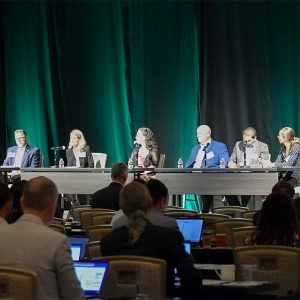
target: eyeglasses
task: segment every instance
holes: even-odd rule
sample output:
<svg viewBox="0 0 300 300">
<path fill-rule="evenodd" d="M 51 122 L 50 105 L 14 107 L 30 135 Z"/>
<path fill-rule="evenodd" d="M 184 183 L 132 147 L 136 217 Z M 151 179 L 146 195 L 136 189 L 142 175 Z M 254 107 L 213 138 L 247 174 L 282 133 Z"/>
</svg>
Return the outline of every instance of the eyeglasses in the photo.
<svg viewBox="0 0 300 300">
<path fill-rule="evenodd" d="M 23 136 L 21 137 L 17 137 L 14 139 L 19 140 L 23 140 L 27 138 L 27 136 Z"/>
</svg>

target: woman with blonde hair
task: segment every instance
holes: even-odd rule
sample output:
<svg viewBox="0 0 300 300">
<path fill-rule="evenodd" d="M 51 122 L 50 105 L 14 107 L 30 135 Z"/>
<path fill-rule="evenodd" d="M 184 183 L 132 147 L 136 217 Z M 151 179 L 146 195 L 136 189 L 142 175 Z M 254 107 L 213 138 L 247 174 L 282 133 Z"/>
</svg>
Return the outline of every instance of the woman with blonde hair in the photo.
<svg viewBox="0 0 300 300">
<path fill-rule="evenodd" d="M 94 163 L 93 159 L 92 154 L 89 147 L 86 142 L 85 138 L 83 134 L 80 130 L 76 129 L 75 129 L 71 131 L 70 135 L 70 139 L 68 148 L 66 151 L 67 162 L 67 166 L 71 167 L 92 168 L 94 167 Z"/>
<path fill-rule="evenodd" d="M 201 285 L 201 280 L 193 266 L 193 261 L 190 255 L 185 252 L 182 234 L 177 230 L 171 228 L 156 226 L 151 223 L 148 218 L 149 211 L 152 206 L 152 199 L 146 186 L 138 182 L 132 182 L 125 186 L 120 193 L 120 207 L 128 218 L 128 226 L 122 226 L 117 228 L 104 237 L 101 242 L 101 248 L 103 256 L 120 255 L 134 255 L 151 257 L 165 260 L 167 263 L 167 296 L 172 296 L 179 295 L 175 292 L 174 279 L 174 269 L 176 268 L 181 281 L 182 294 L 180 296 L 188 296 L 191 292 L 195 298 L 197 291 Z"/>
<path fill-rule="evenodd" d="M 278 136 L 279 142 L 282 146 L 280 150 L 277 158 L 273 165 L 276 167 L 300 167 L 300 146 L 299 142 L 300 142 L 299 138 L 295 137 L 295 132 L 292 128 L 288 127 L 283 127 L 285 128 L 280 129 Z M 300 171 L 290 171 L 285 173 L 284 172 L 282 179 L 288 182 L 295 187 L 300 184 Z"/>
<path fill-rule="evenodd" d="M 133 165 L 145 168 L 150 167 L 157 167 L 159 161 L 158 146 L 155 140 L 153 132 L 148 128 L 144 127 L 138 129 L 135 139 L 134 143 L 136 146 L 131 155 L 131 157 L 133 161 Z"/>
</svg>

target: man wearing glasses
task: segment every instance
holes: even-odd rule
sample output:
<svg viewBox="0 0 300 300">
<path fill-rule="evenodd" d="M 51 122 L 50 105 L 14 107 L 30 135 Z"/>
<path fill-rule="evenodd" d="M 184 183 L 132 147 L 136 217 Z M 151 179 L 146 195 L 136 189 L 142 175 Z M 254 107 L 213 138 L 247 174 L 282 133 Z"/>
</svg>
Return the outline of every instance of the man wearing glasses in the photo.
<svg viewBox="0 0 300 300">
<path fill-rule="evenodd" d="M 39 148 L 32 146 L 28 145 L 28 137 L 26 131 L 22 129 L 17 129 L 14 133 L 17 146 L 14 146 L 7 149 L 7 155 L 3 163 L 3 166 L 10 166 L 22 168 L 28 168 L 39 167 L 40 157 L 40 152 Z M 12 181 L 18 174 L 10 174 Z"/>
</svg>

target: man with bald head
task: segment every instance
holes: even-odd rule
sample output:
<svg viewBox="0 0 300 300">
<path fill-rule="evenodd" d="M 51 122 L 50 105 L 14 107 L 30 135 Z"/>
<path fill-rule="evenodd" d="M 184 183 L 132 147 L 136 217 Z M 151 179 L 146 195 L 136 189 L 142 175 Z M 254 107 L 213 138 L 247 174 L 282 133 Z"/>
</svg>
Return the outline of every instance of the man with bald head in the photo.
<svg viewBox="0 0 300 300">
<path fill-rule="evenodd" d="M 28 269 L 37 273 L 38 281 L 38 295 L 37 299 L 49 300 L 56 299 L 84 299 L 84 295 L 75 273 L 70 253 L 69 240 L 65 235 L 50 229 L 47 226 L 51 221 L 56 209 L 58 194 L 56 185 L 48 178 L 41 176 L 31 179 L 26 183 L 21 200 L 21 204 L 24 214 L 14 224 L 0 228 L 0 265 L 4 266 Z"/>
<path fill-rule="evenodd" d="M 226 146 L 223 142 L 216 141 L 211 138 L 211 130 L 209 126 L 205 125 L 202 125 L 197 128 L 197 137 L 199 143 L 192 148 L 190 155 L 185 167 L 188 168 L 219 168 L 221 159 L 222 161 L 223 159 L 226 167 L 229 160 L 229 154 Z M 208 213 L 212 204 L 213 200 L 213 195 L 205 195 L 201 196 L 203 205 L 202 210 L 203 213 Z"/>
</svg>

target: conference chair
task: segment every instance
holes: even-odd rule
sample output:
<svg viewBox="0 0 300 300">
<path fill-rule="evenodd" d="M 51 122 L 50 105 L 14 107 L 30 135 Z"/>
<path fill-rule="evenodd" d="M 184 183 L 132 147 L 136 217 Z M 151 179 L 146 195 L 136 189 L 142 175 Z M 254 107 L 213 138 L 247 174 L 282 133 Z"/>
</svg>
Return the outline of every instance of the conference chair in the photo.
<svg viewBox="0 0 300 300">
<path fill-rule="evenodd" d="M 107 159 L 107 154 L 105 153 L 92 153 L 93 158 L 94 162 L 94 168 L 105 168 Z"/>
<path fill-rule="evenodd" d="M 247 210 L 249 211 L 245 211 L 241 212 L 241 217 L 244 218 L 253 220 L 252 219 L 254 214 L 255 214 L 259 211 L 257 210 Z"/>
<path fill-rule="evenodd" d="M 40 168 L 44 167 L 44 155 L 42 154 L 40 154 L 39 159 L 39 166 Z"/>
<path fill-rule="evenodd" d="M 102 256 L 100 241 L 94 241 L 86 244 L 86 249 L 85 247 L 86 253 L 85 251 L 87 260 L 93 260 L 101 258 Z"/>
<path fill-rule="evenodd" d="M 165 207 L 165 211 L 177 210 L 181 210 L 183 208 L 179 206 L 167 205 Z"/>
<path fill-rule="evenodd" d="M 179 217 L 184 216 L 182 217 L 188 216 L 186 217 L 191 216 L 197 216 L 198 214 L 198 212 L 194 210 L 178 209 L 179 210 L 174 209 L 172 210 L 168 210 L 163 213 L 166 215 L 172 217 Z"/>
<path fill-rule="evenodd" d="M 58 232 L 65 234 L 65 227 L 61 225 L 55 224 L 50 224 L 49 227 L 51 229 Z"/>
<path fill-rule="evenodd" d="M 82 228 L 85 229 L 88 227 L 93 225 L 92 218 L 93 215 L 99 213 L 103 213 L 116 212 L 108 209 L 94 208 L 93 209 L 83 210 L 79 212 L 79 217 L 81 225 Z"/>
<path fill-rule="evenodd" d="M 248 208 L 239 206 L 223 206 L 221 207 L 215 207 L 213 211 L 214 213 L 225 214 L 223 215 L 228 215 L 233 218 L 239 218 L 241 217 L 241 213 L 245 211 L 248 211 Z"/>
<path fill-rule="evenodd" d="M 116 298 L 120 299 L 129 298 L 137 299 L 138 294 L 147 295 L 147 299 L 165 299 L 166 293 L 166 262 L 163 260 L 154 258 L 138 256 L 108 256 L 96 260 L 99 261 L 108 261 L 109 265 L 104 282 L 99 295 L 100 298 Z"/>
<path fill-rule="evenodd" d="M 238 218 L 229 218 L 229 219 L 218 221 L 215 224 L 215 229 L 216 229 L 215 233 L 227 234 L 227 239 L 229 248 L 230 247 L 232 247 L 232 229 L 234 228 L 248 226 L 252 226 L 252 221 L 248 219 Z"/>
<path fill-rule="evenodd" d="M 87 227 L 86 231 L 86 235 L 89 237 L 91 242 L 94 241 L 101 241 L 103 237 L 107 235 L 108 233 L 112 231 L 112 226 L 110 225 L 97 225 L 95 226 L 91 226 Z"/>
<path fill-rule="evenodd" d="M 6 298 L 4 299 L 23 300 L 33 300 L 37 299 L 37 274 L 32 271 L 23 269 L 8 267 L 0 267 L 0 299 Z"/>
<path fill-rule="evenodd" d="M 65 226 L 65 220 L 61 218 L 53 217 L 52 220 L 51 224 L 62 225 L 60 226 Z"/>
<path fill-rule="evenodd" d="M 164 167 L 165 159 L 166 155 L 164 154 L 160 154 L 159 161 L 157 168 L 163 168 Z"/>
<path fill-rule="evenodd" d="M 272 245 L 259 245 L 255 246 L 239 247 L 234 249 L 234 257 L 236 268 L 236 274 L 237 280 L 243 280 L 244 277 L 242 265 L 256 265 L 256 280 L 263 281 L 269 281 L 278 283 L 280 287 L 276 292 L 276 295 L 280 297 L 294 292 L 299 291 L 300 274 L 299 270 L 300 260 L 300 249 L 291 247 Z M 271 294 L 275 294 L 273 290 Z"/>
<path fill-rule="evenodd" d="M 73 216 L 73 220 L 76 221 L 80 221 L 79 216 L 79 212 L 85 210 L 91 209 L 91 206 L 89 205 L 81 205 L 77 206 L 73 206 L 71 210 L 71 215 Z"/>
<path fill-rule="evenodd" d="M 253 226 L 246 226 L 242 227 L 232 228 L 232 242 L 233 248 L 240 247 L 247 245 L 247 242 L 250 241 L 251 237 L 255 230 L 255 227 Z"/>
<path fill-rule="evenodd" d="M 91 219 L 92 217 L 92 224 L 93 226 L 98 225 L 111 224 L 112 218 L 114 217 L 115 213 L 116 212 L 110 212 L 104 213 L 106 212 L 102 212 L 98 213 L 92 214 Z"/>
<path fill-rule="evenodd" d="M 215 223 L 218 221 L 225 220 L 230 218 L 230 216 L 226 215 L 219 214 L 213 213 L 201 213 L 197 215 L 199 216 L 198 217 L 204 220 L 203 229 L 207 231 L 211 231 L 215 232 Z"/>
</svg>

